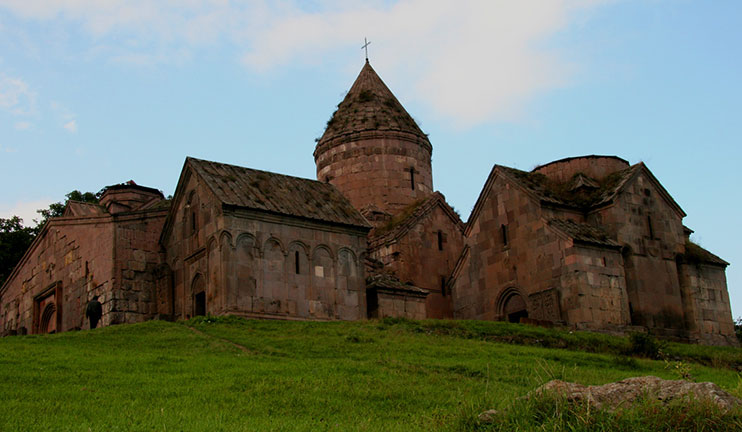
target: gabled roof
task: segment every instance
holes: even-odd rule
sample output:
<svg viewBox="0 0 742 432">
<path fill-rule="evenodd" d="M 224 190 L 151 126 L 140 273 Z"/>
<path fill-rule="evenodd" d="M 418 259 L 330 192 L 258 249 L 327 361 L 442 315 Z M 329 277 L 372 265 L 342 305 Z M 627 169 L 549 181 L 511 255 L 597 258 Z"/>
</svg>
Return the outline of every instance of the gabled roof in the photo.
<svg viewBox="0 0 742 432">
<path fill-rule="evenodd" d="M 686 241 L 685 248 L 685 252 L 683 256 L 686 263 L 699 263 L 708 264 L 726 267 L 729 263 L 697 244 L 690 241 Z"/>
<path fill-rule="evenodd" d="M 442 193 L 436 191 L 428 197 L 412 204 L 393 216 L 389 222 L 376 228 L 371 232 L 369 240 L 369 247 L 370 249 L 398 238 L 402 237 L 424 217 L 432 211 L 436 206 L 440 206 L 458 228 L 463 234 L 464 229 L 464 225 L 457 213 L 448 205 Z"/>
<path fill-rule="evenodd" d="M 610 202 L 617 194 L 635 175 L 642 168 L 644 164 L 637 164 L 624 170 L 618 171 L 609 175 L 600 181 L 589 179 L 598 187 L 588 188 L 574 188 L 572 181 L 561 183 L 553 181 L 543 174 L 535 172 L 528 172 L 502 166 L 497 167 L 510 178 L 526 189 L 545 203 L 583 210 L 588 210 L 595 207 L 599 207 Z"/>
<path fill-rule="evenodd" d="M 367 61 L 354 83 L 328 122 L 326 129 L 319 141 L 321 143 L 340 136 L 366 131 L 390 131 L 405 132 L 416 135 L 428 142 L 427 137 Z"/>
<path fill-rule="evenodd" d="M 188 157 L 185 162 L 184 171 L 189 168 L 199 176 L 223 205 L 249 209 L 344 225 L 368 228 L 371 227 L 365 219 L 335 187 L 328 183 L 251 169 L 238 166 L 202 160 Z"/>
<path fill-rule="evenodd" d="M 108 213 L 104 207 L 96 203 L 90 203 L 79 201 L 69 200 L 64 208 L 62 216 L 65 217 L 85 217 L 108 216 Z"/>
<path fill-rule="evenodd" d="M 575 243 L 579 243 L 612 248 L 621 248 L 620 244 L 609 237 L 608 233 L 601 228 L 593 225 L 579 223 L 566 219 L 550 219 L 547 224 L 571 238 Z"/>
<path fill-rule="evenodd" d="M 494 181 L 499 176 L 504 177 L 543 204 L 566 208 L 584 212 L 589 212 L 612 203 L 617 195 L 636 179 L 640 173 L 644 173 L 649 180 L 654 184 L 660 195 L 681 217 L 687 216 L 682 209 L 646 166 L 641 162 L 622 170 L 617 171 L 600 180 L 590 179 L 592 187 L 574 187 L 575 179 L 561 183 L 552 180 L 545 175 L 534 171 L 529 172 L 499 165 L 494 165 L 482 190 L 467 223 L 467 227 L 471 225 L 478 215 L 481 208 L 488 195 Z M 576 176 L 582 176 L 579 172 Z"/>
<path fill-rule="evenodd" d="M 375 289 L 378 291 L 389 291 L 424 298 L 430 293 L 428 290 L 406 283 L 402 283 L 396 276 L 389 274 L 374 274 L 366 278 L 366 289 Z"/>
</svg>

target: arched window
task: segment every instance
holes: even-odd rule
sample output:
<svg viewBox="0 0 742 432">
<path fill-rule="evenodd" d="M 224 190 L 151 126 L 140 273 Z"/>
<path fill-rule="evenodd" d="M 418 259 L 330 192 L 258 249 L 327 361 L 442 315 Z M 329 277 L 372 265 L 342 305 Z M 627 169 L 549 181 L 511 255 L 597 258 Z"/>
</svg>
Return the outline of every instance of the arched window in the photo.
<svg viewBox="0 0 742 432">
<path fill-rule="evenodd" d="M 184 216 L 185 236 L 189 237 L 193 235 L 197 232 L 198 228 L 198 205 L 199 207 L 198 197 L 196 194 L 195 190 L 190 192 L 188 196 L 184 210 Z"/>
</svg>

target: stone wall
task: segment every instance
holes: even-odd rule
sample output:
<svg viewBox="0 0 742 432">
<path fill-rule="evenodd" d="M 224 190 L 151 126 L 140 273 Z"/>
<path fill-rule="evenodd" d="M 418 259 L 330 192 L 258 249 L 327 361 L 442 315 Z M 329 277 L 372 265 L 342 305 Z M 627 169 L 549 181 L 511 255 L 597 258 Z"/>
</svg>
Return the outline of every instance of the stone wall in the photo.
<svg viewBox="0 0 742 432">
<path fill-rule="evenodd" d="M 198 293 L 205 292 L 205 313 L 216 314 L 228 313 L 251 317 L 291 319 L 352 320 L 365 318 L 366 311 L 364 270 L 361 264 L 366 247 L 366 229 L 346 227 L 245 209 L 224 209 L 205 185 L 201 184 L 195 175 L 186 180 L 184 198 L 174 210 L 173 224 L 166 240 L 167 261 L 173 274 L 173 301 L 175 318 L 188 318 L 199 312 Z"/>
<path fill-rule="evenodd" d="M 624 246 L 624 260 L 626 281 L 632 324 L 644 326 L 654 329 L 668 329 L 671 335 L 682 337 L 683 327 L 683 303 L 675 258 L 683 252 L 685 238 L 682 223 L 683 213 L 669 201 L 664 192 L 644 173 L 640 173 L 634 181 L 625 187 L 623 191 L 616 199 L 614 204 L 589 216 L 589 219 L 601 225 L 614 234 L 617 241 Z"/>
<path fill-rule="evenodd" d="M 38 333 L 53 331 L 59 332 L 89 327 L 89 323 L 84 318 L 84 308 L 93 295 L 102 295 L 111 291 L 113 287 L 112 261 L 113 245 L 113 225 L 110 216 L 80 220 L 73 218 L 60 218 L 50 221 L 6 283 L 0 301 L 0 320 L 3 332 Z M 46 307 L 49 313 L 54 308 L 54 314 L 45 329 L 40 327 Z M 104 306 L 103 326 L 110 321 L 110 306 L 106 309 L 106 299 L 102 299 Z"/>
<path fill-rule="evenodd" d="M 368 318 L 378 318 L 380 319 L 388 317 L 414 319 L 425 319 L 427 316 L 427 309 L 424 297 L 407 295 L 401 293 L 378 291 L 376 295 L 378 306 L 375 313 Z"/>
<path fill-rule="evenodd" d="M 727 289 L 727 283 L 723 266 L 709 265 L 701 263 L 679 263 L 681 288 L 686 305 L 685 321 L 691 340 L 707 344 L 739 346 L 734 330 L 734 326 Z"/>
<path fill-rule="evenodd" d="M 113 298 L 110 302 L 110 324 L 139 322 L 153 318 L 158 314 L 156 298 L 156 270 L 164 261 L 164 254 L 159 244 L 159 239 L 167 213 L 167 210 L 123 215 L 115 215 L 115 246 L 114 273 L 119 283 L 111 294 Z"/>
<path fill-rule="evenodd" d="M 576 245 L 567 243 L 564 252 L 564 264 L 560 281 L 561 308 L 566 322 L 581 329 L 601 329 L 630 324 L 630 318 L 622 256 L 619 251 L 611 249 Z"/>
<path fill-rule="evenodd" d="M 369 255 L 383 263 L 386 271 L 393 273 L 401 281 L 429 291 L 426 301 L 427 318 L 453 318 L 452 299 L 448 280 L 464 246 L 464 239 L 461 225 L 457 223 L 442 205 L 436 204 L 423 216 L 416 220 L 414 225 L 399 235 L 391 238 L 383 237 L 372 241 L 369 248 Z"/>
<path fill-rule="evenodd" d="M 530 196 L 498 174 L 495 179 L 476 219 L 470 222 L 466 232 L 466 243 L 469 247 L 468 258 L 459 271 L 453 289 L 454 317 L 464 319 L 483 319 L 490 320 L 505 319 L 506 296 L 519 295 L 526 304 L 529 295 L 557 287 L 562 274 L 562 245 L 559 236 L 548 228 L 541 216 L 541 208 Z"/>
<path fill-rule="evenodd" d="M 356 134 L 340 137 L 318 145 L 315 155 L 317 170 L 317 180 L 328 181 L 344 194 L 355 208 L 360 209 L 373 205 L 386 212 L 392 214 L 412 203 L 431 194 L 433 190 L 431 159 L 432 148 L 428 142 L 412 134 L 387 132 L 382 134 L 372 133 Z"/>
</svg>

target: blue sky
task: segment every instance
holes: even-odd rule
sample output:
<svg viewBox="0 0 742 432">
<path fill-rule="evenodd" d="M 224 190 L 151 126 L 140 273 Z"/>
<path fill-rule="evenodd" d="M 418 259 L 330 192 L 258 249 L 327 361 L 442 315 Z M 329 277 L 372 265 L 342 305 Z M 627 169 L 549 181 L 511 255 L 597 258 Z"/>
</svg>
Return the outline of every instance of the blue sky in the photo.
<svg viewBox="0 0 742 432">
<path fill-rule="evenodd" d="M 684 209 L 696 242 L 732 263 L 727 272 L 734 317 L 742 316 L 742 260 L 738 216 L 742 211 L 739 198 L 742 126 L 742 25 L 742 2 L 665 0 L 637 1 L 562 0 L 534 2 L 489 1 L 447 2 L 430 0 L 281 2 L 208 0 L 69 0 L 49 1 L 0 0 L 0 183 L 0 218 L 18 214 L 29 222 L 36 210 L 61 199 L 71 190 L 95 191 L 130 179 L 172 194 L 186 155 L 310 178 L 315 176 L 312 151 L 324 125 L 363 65 L 362 39 L 368 36 L 371 64 L 430 137 L 433 147 L 434 185 L 466 219 L 493 163 L 528 169 L 559 158 L 587 154 L 608 154 L 646 163 Z"/>
</svg>

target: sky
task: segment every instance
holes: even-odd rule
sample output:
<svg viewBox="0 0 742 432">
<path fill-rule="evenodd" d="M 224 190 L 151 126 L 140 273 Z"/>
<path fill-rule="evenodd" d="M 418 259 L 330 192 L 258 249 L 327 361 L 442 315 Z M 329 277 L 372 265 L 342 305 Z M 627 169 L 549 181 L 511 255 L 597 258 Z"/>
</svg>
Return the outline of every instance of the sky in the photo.
<svg viewBox="0 0 742 432">
<path fill-rule="evenodd" d="M 590 154 L 618 155 L 632 163 L 644 162 L 688 214 L 683 223 L 695 231 L 693 239 L 732 264 L 726 270 L 734 318 L 742 316 L 742 255 L 740 241 L 742 134 L 742 3 L 737 0 L 545 0 L 541 1 L 337 0 L 293 1 L 163 0 L 0 0 L 0 185 L 0 218 L 19 215 L 31 226 L 37 210 L 62 199 L 70 190 L 93 191 L 130 180 L 173 194 L 186 155 L 314 179 L 313 148 L 326 123 L 364 64 L 363 40 L 368 37 L 370 63 L 428 135 L 433 145 L 434 185 L 466 219 L 494 163 L 528 170 L 558 158 Z"/>
</svg>

